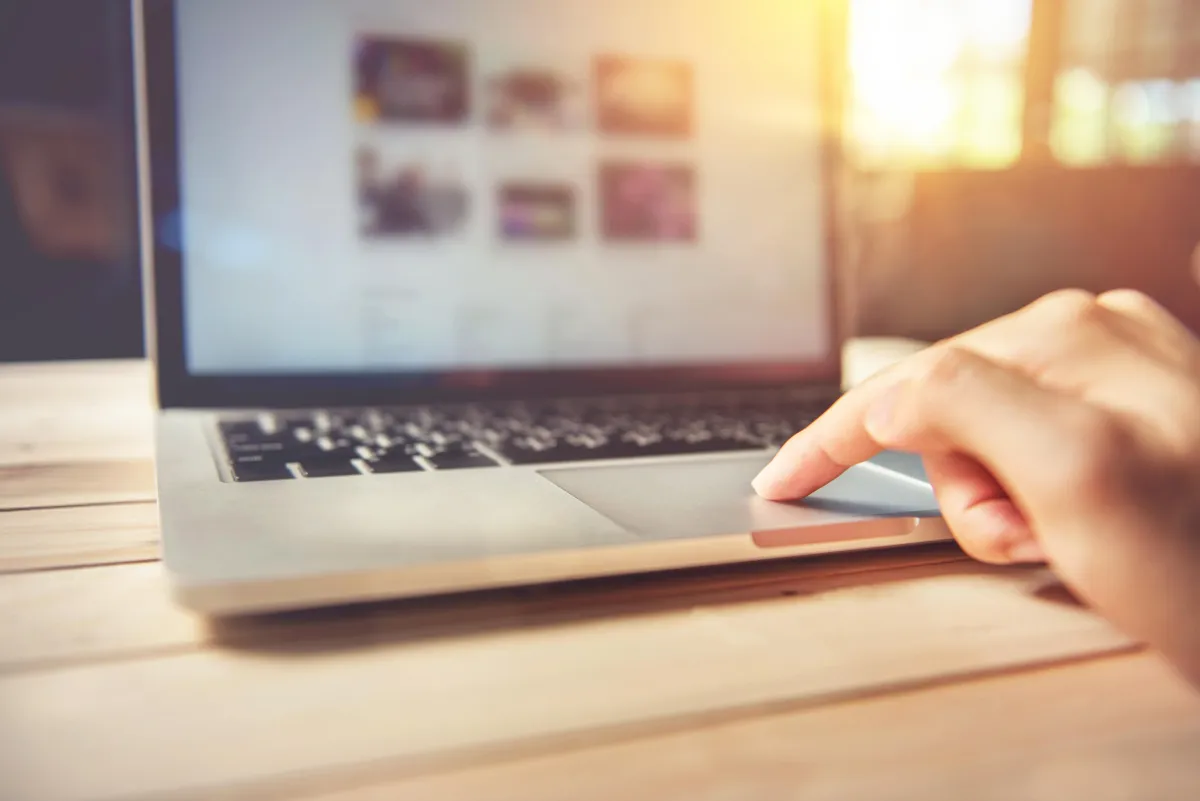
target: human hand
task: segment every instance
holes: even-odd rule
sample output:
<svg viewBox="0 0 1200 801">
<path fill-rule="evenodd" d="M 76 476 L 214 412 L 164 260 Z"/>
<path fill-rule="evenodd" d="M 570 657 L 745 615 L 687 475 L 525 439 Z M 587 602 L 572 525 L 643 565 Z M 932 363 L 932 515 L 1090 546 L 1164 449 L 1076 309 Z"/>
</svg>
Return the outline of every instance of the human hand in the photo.
<svg viewBox="0 0 1200 801">
<path fill-rule="evenodd" d="M 1200 341 L 1152 299 L 1124 289 L 1097 297 L 1082 291 L 1055 292 L 1021 310 L 929 348 L 876 375 L 846 395 L 816 422 L 790 440 L 753 484 L 768 500 L 800 499 L 885 448 L 920 453 L 947 523 L 968 554 L 992 563 L 1048 561 L 1070 588 L 1130 634 L 1158 648 L 1195 681 L 1200 682 L 1200 626 L 1195 622 L 1200 603 Z"/>
</svg>

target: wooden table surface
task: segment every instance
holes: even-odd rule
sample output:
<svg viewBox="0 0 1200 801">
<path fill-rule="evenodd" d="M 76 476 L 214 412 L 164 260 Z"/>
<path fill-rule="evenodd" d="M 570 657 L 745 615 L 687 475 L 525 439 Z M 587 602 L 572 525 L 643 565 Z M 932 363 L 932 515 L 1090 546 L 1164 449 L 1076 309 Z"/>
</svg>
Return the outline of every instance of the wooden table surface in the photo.
<svg viewBox="0 0 1200 801">
<path fill-rule="evenodd" d="M 433 799 L 1184 799 L 1200 798 L 1200 697 L 1158 660 L 1079 605 L 1042 569 L 1001 569 L 972 563 L 952 546 L 722 569 L 317 612 L 213 626 L 172 605 L 157 561 L 148 369 L 140 362 L 0 366 L 0 799 L 304 799 L 310 801 Z"/>
</svg>

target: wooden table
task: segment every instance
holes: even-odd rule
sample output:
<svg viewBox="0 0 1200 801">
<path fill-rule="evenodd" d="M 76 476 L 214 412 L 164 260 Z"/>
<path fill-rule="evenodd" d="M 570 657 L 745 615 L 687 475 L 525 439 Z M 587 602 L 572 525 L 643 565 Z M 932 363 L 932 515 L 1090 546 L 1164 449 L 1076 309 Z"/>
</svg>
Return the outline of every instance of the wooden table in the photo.
<svg viewBox="0 0 1200 801">
<path fill-rule="evenodd" d="M 0 713 L 0 799 L 292 798 L 319 801 L 381 799 L 1103 799 L 1200 798 L 1200 697 L 1160 662 L 1073 602 L 1044 569 L 995 569 L 968 561 L 952 547 L 734 568 L 334 610 L 214 627 L 171 605 L 157 564 L 148 373 L 145 364 L 124 362 L 0 367 Z"/>
</svg>

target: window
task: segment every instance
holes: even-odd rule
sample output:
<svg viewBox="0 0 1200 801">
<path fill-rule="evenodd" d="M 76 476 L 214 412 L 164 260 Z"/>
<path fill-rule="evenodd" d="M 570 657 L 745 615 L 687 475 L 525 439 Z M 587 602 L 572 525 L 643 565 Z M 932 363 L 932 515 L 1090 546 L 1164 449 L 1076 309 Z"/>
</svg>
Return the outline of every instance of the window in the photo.
<svg viewBox="0 0 1200 801">
<path fill-rule="evenodd" d="M 1016 161 L 1021 151 L 1024 64 L 1029 40 L 1032 0 L 850 0 L 849 79 L 845 126 L 848 153 L 858 166 L 869 169 L 962 167 L 999 169 Z"/>
<path fill-rule="evenodd" d="M 1065 164 L 1081 166 L 1109 163 L 1142 164 L 1200 161 L 1200 4 L 1192 0 L 1064 0 L 1061 67 L 1056 79 L 1051 145 L 1056 157 Z"/>
</svg>

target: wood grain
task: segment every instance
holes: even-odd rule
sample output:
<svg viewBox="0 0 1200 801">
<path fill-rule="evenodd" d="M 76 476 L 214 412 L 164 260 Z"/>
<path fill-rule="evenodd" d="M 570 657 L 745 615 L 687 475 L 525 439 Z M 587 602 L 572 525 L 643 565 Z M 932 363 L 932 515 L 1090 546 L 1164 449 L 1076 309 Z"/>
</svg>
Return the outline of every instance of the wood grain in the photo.
<svg viewBox="0 0 1200 801">
<path fill-rule="evenodd" d="M 317 793 L 297 787 L 290 797 L 310 801 L 522 801 L 566 797 L 578 801 L 652 798 L 658 801 L 716 801 L 768 799 L 929 801 L 939 799 L 1058 801 L 1062 799 L 1138 799 L 1144 801 L 1196 798 L 1200 780 L 1200 697 L 1151 655 L 1142 653 L 898 694 L 745 719 L 668 734 L 591 747 L 551 746 L 549 752 L 512 760 L 481 759 L 478 766 Z"/>
<path fill-rule="evenodd" d="M 874 582 L 876 575 L 902 568 L 930 567 L 967 560 L 959 550 L 939 545 L 922 548 L 840 555 L 788 563 L 772 562 L 681 572 L 665 576 L 634 576 L 376 604 L 345 609 L 334 608 L 200 625 L 197 618 L 173 603 L 164 570 L 157 564 L 133 564 L 105 568 L 11 576 L 0 583 L 0 611 L 13 610 L 11 615 L 0 614 L 0 674 L 95 660 L 113 660 L 216 644 L 232 647 L 282 651 L 321 648 L 353 648 L 389 642 L 427 640 L 633 614 L 684 612 L 706 605 L 785 597 Z M 95 620 L 121 621 L 121 625 L 95 628 Z M 131 617 L 127 610 L 131 603 L 139 612 Z"/>
<path fill-rule="evenodd" d="M 17 365 L 0 367 L 0 510 L 152 500 L 154 494 L 151 391 L 149 366 L 140 360 Z"/>
<path fill-rule="evenodd" d="M 753 714 L 1025 666 L 1127 650 L 1131 644 L 1090 612 L 1043 595 L 1047 577 L 1042 571 L 1006 571 L 960 562 L 899 570 L 866 582 L 849 577 L 812 580 L 810 594 L 537 624 L 511 616 L 509 627 L 412 639 L 405 635 L 403 618 L 387 621 L 398 636 L 377 629 L 371 643 L 261 644 L 15 673 L 0 677 L 0 741 L 9 744 L 0 755 L 0 770 L 24 800 L 159 796 L 176 789 L 199 799 L 242 787 L 268 789 L 281 778 L 332 771 L 352 776 L 364 763 L 414 771 L 472 760 L 481 749 L 544 748 L 561 737 L 640 736 L 732 715 Z M 182 630 L 146 606 L 155 597 L 112 583 L 128 616 L 151 615 L 153 632 Z M 30 621 L 24 635 L 8 636 L 5 646 L 37 637 L 47 627 Z M 51 618 L 58 636 L 68 629 L 62 609 Z M 94 623 L 104 616 L 82 601 Z M 53 594 L 66 604 L 69 592 Z"/>
<path fill-rule="evenodd" d="M 615 615 L 688 610 L 704 604 L 727 603 L 814 592 L 829 588 L 870 583 L 878 573 L 902 567 L 932 566 L 967 561 L 961 551 L 941 546 L 832 556 L 820 559 L 730 566 L 658 576 L 635 576 L 449 596 L 239 620 L 200 626 L 192 614 L 174 605 L 162 566 L 143 564 L 10 577 L 0 584 L 0 610 L 12 609 L 13 615 L 0 614 L 0 673 L 58 666 L 63 663 L 129 658 L 188 646 L 199 649 L 210 643 L 271 650 L 337 648 L 502 631 L 509 627 L 542 626 Z M 95 630 L 95 619 L 123 622 Z M 138 615 L 127 614 L 129 603 L 136 604 Z"/>
<path fill-rule="evenodd" d="M 138 503 L 0 512 L 0 573 L 90 566 L 152 560 L 159 556 L 159 530 L 156 504 Z"/>
<path fill-rule="evenodd" d="M 148 461 L 115 461 L 54 464 L 35 464 L 0 467 L 0 510 L 29 509 L 97 504 L 140 502 L 151 501 L 155 496 L 155 483 L 152 463 Z"/>
<path fill-rule="evenodd" d="M 145 461 L 153 457 L 151 372 L 147 363 L 140 361 L 113 361 L 15 365 L 0 366 L 0 467 L 96 461 Z"/>
<path fill-rule="evenodd" d="M 172 603 L 157 553 L 152 463 L 150 373 L 143 362 L 0 366 L 0 511 L 0 529 L 0 683 L 0 799 L 306 798 L 310 801 L 437 798 L 458 799 L 819 799 L 1171 799 L 1200 797 L 1200 697 L 1095 615 L 1073 603 L 1045 570 L 975 565 L 947 546 L 518 589 L 209 624 Z M 848 350 L 851 367 L 878 350 Z"/>
<path fill-rule="evenodd" d="M 153 563 L 78 570 L 59 570 L 11 575 L 0 578 L 0 677 L 20 670 L 33 672 L 59 666 L 198 649 L 207 639 L 202 622 L 174 606 L 164 590 L 160 565 Z"/>
</svg>

